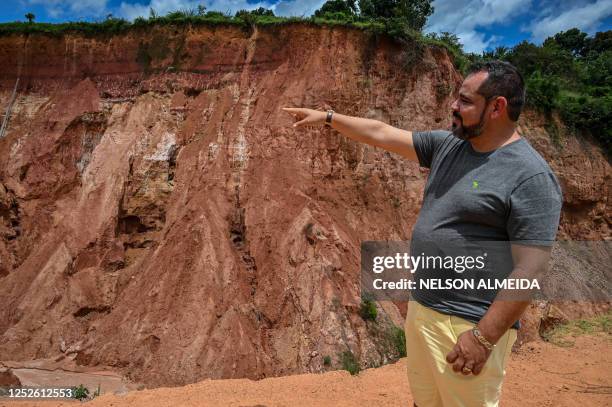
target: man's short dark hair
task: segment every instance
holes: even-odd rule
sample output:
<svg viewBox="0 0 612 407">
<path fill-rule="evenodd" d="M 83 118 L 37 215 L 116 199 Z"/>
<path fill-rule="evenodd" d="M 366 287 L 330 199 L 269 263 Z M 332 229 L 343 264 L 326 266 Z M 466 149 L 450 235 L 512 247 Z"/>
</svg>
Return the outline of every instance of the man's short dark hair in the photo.
<svg viewBox="0 0 612 407">
<path fill-rule="evenodd" d="M 487 72 L 488 76 L 478 89 L 478 93 L 487 99 L 496 96 L 503 96 L 508 100 L 507 110 L 510 120 L 517 121 L 522 110 L 525 100 L 525 89 L 523 77 L 517 69 L 511 64 L 505 61 L 493 60 L 491 61 L 473 63 L 468 70 L 468 75 L 480 72 Z"/>
</svg>

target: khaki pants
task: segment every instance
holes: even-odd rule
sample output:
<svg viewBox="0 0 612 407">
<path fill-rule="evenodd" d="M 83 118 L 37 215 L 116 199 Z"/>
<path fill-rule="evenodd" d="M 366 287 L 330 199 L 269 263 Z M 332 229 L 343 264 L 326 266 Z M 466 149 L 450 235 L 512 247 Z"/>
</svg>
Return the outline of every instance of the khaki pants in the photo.
<svg viewBox="0 0 612 407">
<path fill-rule="evenodd" d="M 452 370 L 452 365 L 446 362 L 446 356 L 455 345 L 458 335 L 472 328 L 475 324 L 459 317 L 443 314 L 426 307 L 415 301 L 410 301 L 405 324 L 408 378 L 415 403 L 418 407 L 457 406 L 473 407 L 482 406 L 490 407 L 498 406 L 505 372 L 505 366 L 518 333 L 514 328 L 507 331 L 498 342 L 480 374 L 476 376 L 472 375 L 465 376 Z"/>
</svg>

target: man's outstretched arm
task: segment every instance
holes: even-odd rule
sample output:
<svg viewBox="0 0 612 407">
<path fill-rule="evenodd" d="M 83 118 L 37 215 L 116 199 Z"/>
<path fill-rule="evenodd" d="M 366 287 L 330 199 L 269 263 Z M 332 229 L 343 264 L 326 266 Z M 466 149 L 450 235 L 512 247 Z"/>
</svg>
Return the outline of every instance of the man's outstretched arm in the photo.
<svg viewBox="0 0 612 407">
<path fill-rule="evenodd" d="M 343 135 L 359 142 L 382 148 L 388 151 L 396 153 L 413 161 L 418 161 L 413 143 L 412 132 L 394 127 L 380 121 L 372 119 L 362 118 L 334 113 L 331 126 Z M 281 108 L 299 120 L 292 127 L 298 127 L 312 125 L 324 125 L 327 112 L 303 108 Z"/>
</svg>

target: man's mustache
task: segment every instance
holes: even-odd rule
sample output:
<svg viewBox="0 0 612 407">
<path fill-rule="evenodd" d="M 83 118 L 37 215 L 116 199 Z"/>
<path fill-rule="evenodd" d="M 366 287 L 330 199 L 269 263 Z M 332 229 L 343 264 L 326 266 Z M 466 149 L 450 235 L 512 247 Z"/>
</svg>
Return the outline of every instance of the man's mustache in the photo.
<svg viewBox="0 0 612 407">
<path fill-rule="evenodd" d="M 458 112 L 454 111 L 453 110 L 452 114 L 454 117 L 462 121 L 462 118 Z"/>
</svg>

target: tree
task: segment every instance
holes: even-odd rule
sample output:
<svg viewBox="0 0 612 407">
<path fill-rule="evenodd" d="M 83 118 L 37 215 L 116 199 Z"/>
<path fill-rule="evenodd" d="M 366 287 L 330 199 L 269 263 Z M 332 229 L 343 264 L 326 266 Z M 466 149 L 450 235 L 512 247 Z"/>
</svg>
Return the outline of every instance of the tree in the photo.
<svg viewBox="0 0 612 407">
<path fill-rule="evenodd" d="M 323 17 L 327 14 L 336 13 L 340 13 L 348 16 L 352 16 L 356 15 L 357 11 L 356 0 L 328 0 L 322 5 L 320 9 L 316 10 L 314 14 L 315 17 Z"/>
<path fill-rule="evenodd" d="M 431 0 L 398 0 L 394 12 L 397 17 L 406 19 L 409 27 L 417 31 L 421 31 L 425 25 L 429 16 L 433 13 L 434 9 Z"/>
<path fill-rule="evenodd" d="M 201 17 L 202 16 L 204 16 L 206 11 L 206 7 L 204 5 L 200 4 L 197 7 L 197 15 Z"/>
<path fill-rule="evenodd" d="M 612 49 L 599 53 L 596 58 L 591 58 L 587 63 L 585 69 L 585 77 L 583 81 L 592 87 L 596 86 L 603 87 L 607 86 L 612 88 Z"/>
<path fill-rule="evenodd" d="M 544 42 L 544 46 L 549 46 L 556 45 L 565 50 L 571 52 L 575 56 L 584 56 L 586 51 L 588 34 L 580 31 L 577 27 L 563 32 L 556 33 L 553 37 L 547 38 Z"/>
<path fill-rule="evenodd" d="M 538 71 L 536 71 L 528 77 L 526 81 L 527 89 L 527 104 L 543 111 L 546 113 L 550 113 L 556 106 L 556 100 L 559 94 L 559 86 L 555 77 L 548 77 L 544 76 Z"/>
<path fill-rule="evenodd" d="M 585 52 L 588 55 L 592 55 L 597 59 L 597 55 L 608 50 L 612 50 L 612 29 L 604 32 L 597 32 L 594 37 L 588 39 Z"/>
<path fill-rule="evenodd" d="M 256 9 L 251 11 L 251 14 L 261 16 L 274 16 L 274 12 L 272 10 L 264 8 L 265 7 L 260 7 Z"/>
<path fill-rule="evenodd" d="M 490 53 L 490 59 L 494 59 L 503 60 L 507 59 L 508 56 L 511 51 L 512 50 L 508 47 L 504 46 L 499 46 L 495 48 L 495 50 L 490 52 L 486 52 L 484 55 Z"/>
<path fill-rule="evenodd" d="M 425 25 L 428 17 L 433 13 L 434 9 L 432 5 L 432 0 L 359 0 L 359 7 L 361 16 L 374 19 L 382 18 L 385 19 L 400 19 L 399 25 L 405 25 L 410 29 L 417 31 L 421 31 Z"/>
<path fill-rule="evenodd" d="M 25 13 L 25 18 L 27 19 L 29 23 L 32 23 L 35 18 L 35 15 L 33 13 L 29 12 L 26 15 Z"/>
<path fill-rule="evenodd" d="M 444 43 L 455 50 L 459 52 L 463 52 L 463 46 L 460 42 L 458 36 L 452 33 L 448 32 L 442 32 L 440 33 L 430 33 L 426 35 L 428 37 L 434 40 L 440 41 Z"/>
<path fill-rule="evenodd" d="M 258 16 L 274 16 L 274 12 L 272 10 L 266 9 L 262 7 L 257 8 L 259 9 L 249 10 L 243 9 L 239 10 L 235 13 L 235 17 L 239 17 L 246 21 L 251 21 Z"/>
<path fill-rule="evenodd" d="M 376 18 L 376 10 L 374 6 L 374 4 L 372 0 L 359 0 L 359 8 L 361 16 L 372 18 Z"/>
</svg>

